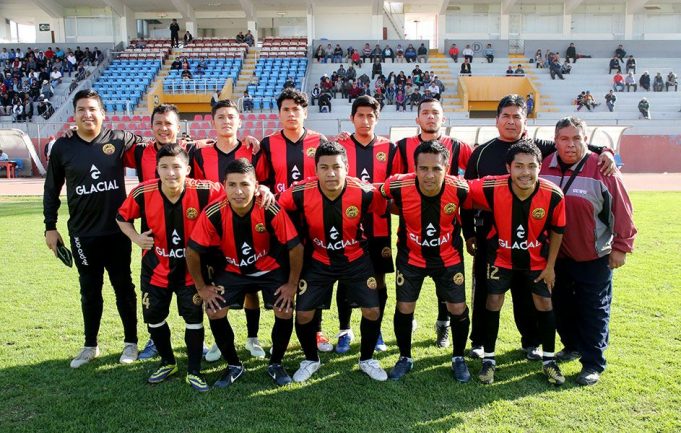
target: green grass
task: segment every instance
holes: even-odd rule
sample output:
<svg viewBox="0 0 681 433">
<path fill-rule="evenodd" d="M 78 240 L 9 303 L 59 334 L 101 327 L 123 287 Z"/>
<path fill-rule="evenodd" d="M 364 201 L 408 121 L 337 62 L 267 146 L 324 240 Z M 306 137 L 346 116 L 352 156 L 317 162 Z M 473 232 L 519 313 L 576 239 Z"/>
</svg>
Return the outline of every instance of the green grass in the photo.
<svg viewBox="0 0 681 433">
<path fill-rule="evenodd" d="M 82 324 L 76 270 L 65 268 L 45 247 L 42 232 L 42 208 L 40 199 L 0 198 L 0 227 L 5 241 L 0 248 L 0 388 L 0 432 L 94 431 L 123 432 L 283 431 L 375 432 L 396 431 L 519 431 L 542 432 L 577 431 L 677 432 L 681 430 L 681 339 L 679 329 L 681 322 L 681 193 L 633 193 L 639 234 L 635 252 L 623 269 L 616 271 L 609 367 L 598 386 L 582 388 L 573 383 L 581 364 L 574 362 L 562 366 L 569 381 L 561 388 L 549 387 L 539 372 L 539 364 L 525 361 L 518 350 L 519 340 L 509 305 L 504 308 L 497 352 L 499 367 L 495 384 L 483 387 L 475 380 L 465 386 L 454 382 L 449 371 L 451 351 L 434 348 L 432 325 L 436 316 L 433 285 L 425 286 L 416 311 L 419 326 L 414 337 L 415 369 L 402 382 L 375 383 L 357 370 L 358 340 L 348 355 L 322 354 L 323 366 L 310 382 L 277 390 L 265 373 L 266 361 L 250 359 L 242 348 L 240 352 L 248 373 L 231 388 L 199 395 L 178 378 L 154 387 L 144 383 L 157 361 L 138 362 L 129 367 L 117 364 L 123 337 L 110 285 L 105 286 L 105 310 L 100 337 L 103 357 L 75 371 L 67 365 L 82 343 Z M 387 369 L 398 359 L 392 330 L 393 282 L 390 278 L 388 313 L 382 328 L 391 350 L 377 356 Z M 181 322 L 173 308 L 170 319 L 173 341 L 181 368 L 186 365 Z M 292 374 L 302 356 L 294 334 L 284 363 Z M 245 321 L 242 311 L 230 313 L 240 347 L 245 337 Z M 263 311 L 260 339 L 269 343 L 272 315 Z M 336 331 L 337 322 L 334 310 L 325 314 L 325 328 L 329 335 Z M 203 364 L 210 382 L 217 379 L 222 364 Z M 135 251 L 133 274 L 136 281 L 139 274 L 139 253 Z M 141 344 L 148 337 L 140 320 L 139 328 Z M 476 374 L 481 363 L 470 361 L 471 372 Z M 352 324 L 357 333 L 359 314 L 355 312 Z M 60 222 L 61 234 L 66 234 L 64 216 Z"/>
</svg>

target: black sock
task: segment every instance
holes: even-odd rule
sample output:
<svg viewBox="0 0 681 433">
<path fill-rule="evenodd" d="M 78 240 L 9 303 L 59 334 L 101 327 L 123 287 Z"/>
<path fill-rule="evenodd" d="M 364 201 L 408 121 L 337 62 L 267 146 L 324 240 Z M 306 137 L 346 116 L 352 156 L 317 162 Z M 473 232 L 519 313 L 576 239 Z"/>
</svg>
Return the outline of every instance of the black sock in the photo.
<svg viewBox="0 0 681 433">
<path fill-rule="evenodd" d="M 203 354 L 203 346 L 205 330 L 202 326 L 200 329 L 185 329 L 185 340 L 187 351 L 188 359 L 187 372 L 200 372 L 201 368 L 201 361 Z"/>
<path fill-rule="evenodd" d="M 412 329 L 413 313 L 409 314 L 403 314 L 396 309 L 394 317 L 394 331 L 401 356 L 411 358 L 411 347 Z"/>
<path fill-rule="evenodd" d="M 209 320 L 211 330 L 216 344 L 220 350 L 223 357 L 229 365 L 241 365 L 241 362 L 237 354 L 234 344 L 234 334 L 231 326 L 226 316 L 225 318 Z"/>
<path fill-rule="evenodd" d="M 437 320 L 441 322 L 445 322 L 449 321 L 449 313 L 447 309 L 446 303 L 440 300 L 439 296 L 438 299 L 438 313 Z"/>
<path fill-rule="evenodd" d="M 450 325 L 452 332 L 453 356 L 463 356 L 469 331 L 470 326 L 469 309 L 466 307 L 465 311 L 459 315 L 450 315 Z"/>
<path fill-rule="evenodd" d="M 170 364 L 174 364 L 176 363 L 171 343 L 171 336 L 169 327 L 167 323 L 165 323 L 158 327 L 152 327 L 148 326 L 148 330 L 152 339 L 163 362 Z"/>
<path fill-rule="evenodd" d="M 281 364 L 284 355 L 287 349 L 293 329 L 293 318 L 285 319 L 275 317 L 275 321 L 273 326 L 271 335 L 272 343 L 272 352 L 269 364 Z"/>
<path fill-rule="evenodd" d="M 496 341 L 498 336 L 500 317 L 500 311 L 491 311 L 487 308 L 485 311 L 485 333 L 484 350 L 485 354 L 490 353 L 494 353 Z"/>
<path fill-rule="evenodd" d="M 339 281 L 337 289 L 336 297 L 336 301 L 338 312 L 339 326 L 339 330 L 345 330 L 350 329 L 350 322 L 352 313 L 352 309 L 347 299 L 348 287 L 344 283 Z"/>
<path fill-rule="evenodd" d="M 539 332 L 541 337 L 542 349 L 544 353 L 554 354 L 555 350 L 555 342 L 556 326 L 555 315 L 552 309 L 549 311 L 537 311 L 537 314 L 539 326 Z M 554 359 L 554 355 L 552 355 L 542 357 L 544 361 L 548 361 Z"/>
<path fill-rule="evenodd" d="M 380 320 L 370 320 L 364 317 L 362 317 L 360 324 L 361 339 L 360 352 L 360 361 L 371 359 L 373 355 L 380 330 Z"/>
<path fill-rule="evenodd" d="M 377 290 L 379 298 L 379 304 L 380 312 L 379 323 L 382 322 L 383 317 L 385 312 L 385 308 L 387 301 L 388 295 L 387 291 L 387 287 L 383 286 L 385 287 L 379 287 Z"/>
<path fill-rule="evenodd" d="M 260 308 L 252 309 L 245 308 L 246 323 L 247 325 L 248 338 L 257 338 L 258 334 L 260 318 Z"/>
<path fill-rule="evenodd" d="M 319 358 L 317 348 L 315 331 L 316 324 L 314 319 L 306 324 L 301 324 L 296 321 L 295 327 L 297 336 L 301 345 L 301 347 L 305 355 L 306 360 L 313 361 L 319 361 Z"/>
<path fill-rule="evenodd" d="M 314 331 L 315 333 L 320 332 L 322 332 L 322 325 L 321 325 L 323 317 L 322 311 L 321 309 L 317 309 L 316 311 L 315 309 L 315 314 L 312 322 L 314 325 Z"/>
</svg>

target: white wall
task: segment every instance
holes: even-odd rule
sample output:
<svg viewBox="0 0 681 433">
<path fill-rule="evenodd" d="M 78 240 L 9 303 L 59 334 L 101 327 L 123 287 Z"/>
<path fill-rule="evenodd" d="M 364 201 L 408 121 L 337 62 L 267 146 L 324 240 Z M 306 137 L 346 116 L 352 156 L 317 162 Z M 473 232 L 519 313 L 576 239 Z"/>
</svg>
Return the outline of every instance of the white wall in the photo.
<svg viewBox="0 0 681 433">
<path fill-rule="evenodd" d="M 313 11 L 313 18 L 315 22 L 314 28 L 315 34 L 310 36 L 314 39 L 346 39 L 350 38 L 355 39 L 374 39 L 373 20 L 370 8 L 363 10 L 356 8 L 349 14 L 347 9 L 318 8 Z"/>
</svg>

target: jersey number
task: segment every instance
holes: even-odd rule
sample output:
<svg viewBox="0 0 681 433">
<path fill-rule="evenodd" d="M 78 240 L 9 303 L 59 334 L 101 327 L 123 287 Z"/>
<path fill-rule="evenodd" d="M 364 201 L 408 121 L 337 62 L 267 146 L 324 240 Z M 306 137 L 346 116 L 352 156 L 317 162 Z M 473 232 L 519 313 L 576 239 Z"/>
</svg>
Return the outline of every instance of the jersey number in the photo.
<svg viewBox="0 0 681 433">
<path fill-rule="evenodd" d="M 145 309 L 149 309 L 150 307 L 149 293 L 148 292 L 144 292 L 146 293 L 143 293 L 142 304 L 145 308 Z"/>
<path fill-rule="evenodd" d="M 490 280 L 498 280 L 501 278 L 498 276 L 499 268 L 495 266 L 493 266 L 488 264 L 487 269 L 487 278 Z"/>
</svg>

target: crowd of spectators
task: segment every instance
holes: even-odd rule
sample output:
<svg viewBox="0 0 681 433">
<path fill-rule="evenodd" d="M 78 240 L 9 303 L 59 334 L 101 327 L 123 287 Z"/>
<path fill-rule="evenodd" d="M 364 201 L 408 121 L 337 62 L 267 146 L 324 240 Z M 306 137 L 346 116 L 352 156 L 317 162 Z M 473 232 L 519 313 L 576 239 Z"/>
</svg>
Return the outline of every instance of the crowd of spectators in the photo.
<svg viewBox="0 0 681 433">
<path fill-rule="evenodd" d="M 664 90 L 668 91 L 671 88 L 678 92 L 678 75 L 671 70 L 664 78 L 661 72 L 657 72 L 654 78 L 651 77 L 648 71 L 644 71 L 637 81 L 633 71 L 629 71 L 625 77 L 619 70 L 613 77 L 612 84 L 614 92 L 623 92 L 626 86 L 627 92 L 631 92 L 632 87 L 634 92 L 640 90 L 659 92 Z"/>
<path fill-rule="evenodd" d="M 315 48 L 313 56 L 320 63 L 347 63 L 361 68 L 364 63 L 376 64 L 377 63 L 384 63 L 389 60 L 393 63 L 408 63 L 427 62 L 428 56 L 428 49 L 423 42 L 417 49 L 410 42 L 405 49 L 400 43 L 393 49 L 388 43 L 382 47 L 378 43 L 372 48 L 369 43 L 365 43 L 364 47 L 355 49 L 351 46 L 344 49 L 338 44 L 332 45 L 330 42 L 325 45 L 321 44 Z"/>
<path fill-rule="evenodd" d="M 548 69 L 551 77 L 553 80 L 557 77 L 562 80 L 564 79 L 564 75 L 570 74 L 572 68 L 568 58 L 563 62 L 558 51 L 554 52 L 548 49 L 545 52 L 542 56 L 542 50 L 538 49 L 535 54 L 534 58 L 529 61 L 534 62 L 537 68 Z M 572 59 L 576 62 L 576 58 Z M 570 44 L 574 47 L 574 44 Z"/>
<path fill-rule="evenodd" d="M 177 57 L 171 64 L 171 70 L 177 70 L 182 71 L 180 75 L 182 79 L 188 80 L 196 78 L 200 78 L 204 76 L 208 66 L 206 59 L 202 57 L 198 61 L 193 68 L 187 57 Z"/>
<path fill-rule="evenodd" d="M 249 47 L 253 47 L 255 45 L 255 41 L 254 36 L 249 29 L 245 35 L 244 36 L 243 32 L 239 32 L 236 36 L 236 42 L 239 43 L 246 43 Z"/>
</svg>

